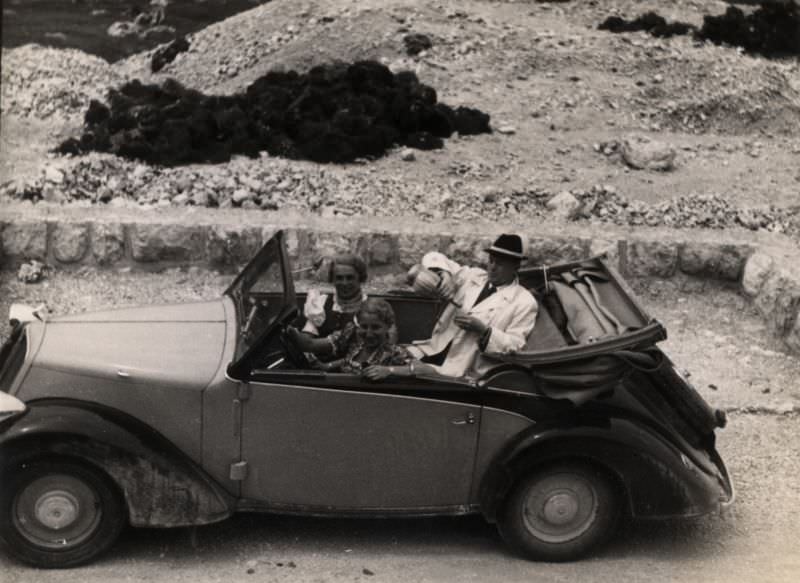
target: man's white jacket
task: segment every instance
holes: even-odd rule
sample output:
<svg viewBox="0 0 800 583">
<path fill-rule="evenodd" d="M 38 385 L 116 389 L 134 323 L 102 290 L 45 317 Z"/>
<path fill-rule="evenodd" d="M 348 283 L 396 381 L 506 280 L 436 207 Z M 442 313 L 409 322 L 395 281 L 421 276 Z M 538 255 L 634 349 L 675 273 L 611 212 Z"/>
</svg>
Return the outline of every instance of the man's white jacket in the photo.
<svg viewBox="0 0 800 583">
<path fill-rule="evenodd" d="M 475 306 L 475 302 L 488 280 L 488 272 L 479 268 L 462 266 L 439 252 L 429 252 L 422 258 L 422 266 L 429 269 L 438 269 L 449 272 L 453 277 L 456 288 L 453 300 L 462 306 L 461 312 L 476 317 L 492 328 L 483 352 L 479 346 L 479 334 L 461 328 L 453 321 L 459 310 L 452 303 L 448 303 L 438 321 L 429 340 L 415 342 L 410 351 L 418 355 L 415 348 L 425 355 L 436 355 L 450 345 L 444 364 L 436 368 L 442 374 L 450 376 L 472 375 L 477 377 L 499 363 L 486 357 L 483 353 L 508 353 L 517 351 L 524 347 L 528 335 L 534 327 L 538 309 L 536 301 L 530 292 L 516 281 L 508 285 L 498 287 L 496 292 Z"/>
</svg>

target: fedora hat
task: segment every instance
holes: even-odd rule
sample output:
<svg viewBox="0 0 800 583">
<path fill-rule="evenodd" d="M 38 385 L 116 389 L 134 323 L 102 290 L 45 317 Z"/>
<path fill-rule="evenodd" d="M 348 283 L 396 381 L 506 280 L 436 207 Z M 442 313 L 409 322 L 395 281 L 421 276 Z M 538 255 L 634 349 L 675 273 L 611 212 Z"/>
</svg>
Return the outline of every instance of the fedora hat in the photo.
<svg viewBox="0 0 800 583">
<path fill-rule="evenodd" d="M 490 247 L 486 248 L 485 251 L 491 254 L 500 255 L 520 259 L 524 259 L 523 246 L 523 242 L 521 236 L 514 234 L 501 234 Z"/>
</svg>

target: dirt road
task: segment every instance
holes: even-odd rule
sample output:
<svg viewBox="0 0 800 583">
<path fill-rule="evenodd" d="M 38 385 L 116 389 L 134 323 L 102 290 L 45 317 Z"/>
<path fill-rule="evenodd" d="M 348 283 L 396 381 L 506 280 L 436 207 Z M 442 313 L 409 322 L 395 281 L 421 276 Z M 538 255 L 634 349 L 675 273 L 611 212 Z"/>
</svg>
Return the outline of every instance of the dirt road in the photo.
<svg viewBox="0 0 800 583">
<path fill-rule="evenodd" d="M 282 582 L 405 581 L 559 582 L 564 581 L 731 582 L 764 583 L 796 581 L 800 573 L 800 558 L 797 554 L 800 514 L 800 421 L 798 414 L 800 361 L 785 354 L 767 334 L 758 316 L 733 292 L 720 288 L 706 288 L 691 280 L 680 283 L 649 282 L 638 286 L 651 312 L 665 323 L 671 338 L 663 345 L 678 365 L 693 372 L 693 380 L 707 399 L 729 411 L 729 426 L 720 432 L 718 446 L 731 471 L 739 498 L 722 516 L 709 516 L 695 521 L 624 524 L 617 539 L 592 558 L 572 564 L 534 564 L 510 555 L 494 529 L 479 518 L 374 521 L 242 515 L 222 523 L 197 529 L 129 530 L 111 552 L 91 566 L 65 571 L 39 571 L 18 565 L 0 553 L 0 579 L 4 583 L 105 583 L 109 581 L 278 581 Z M 145 301 L 152 302 L 214 297 L 229 278 L 203 272 L 174 271 L 161 274 L 55 274 L 46 284 L 23 286 L 4 273 L 0 279 L 0 308 L 4 313 L 11 301 L 46 302 L 58 313 Z"/>
</svg>

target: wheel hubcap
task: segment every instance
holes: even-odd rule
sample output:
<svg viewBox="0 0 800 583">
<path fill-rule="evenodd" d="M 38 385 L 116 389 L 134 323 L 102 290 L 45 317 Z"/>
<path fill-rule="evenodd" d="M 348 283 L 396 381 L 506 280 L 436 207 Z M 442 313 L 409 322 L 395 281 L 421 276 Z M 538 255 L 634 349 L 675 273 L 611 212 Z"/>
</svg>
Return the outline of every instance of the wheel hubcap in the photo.
<svg viewBox="0 0 800 583">
<path fill-rule="evenodd" d="M 556 525 L 564 525 L 575 519 L 579 509 L 579 501 L 575 496 L 573 492 L 568 491 L 564 491 L 551 496 L 545 501 L 542 514 L 545 520 L 549 523 Z"/>
<path fill-rule="evenodd" d="M 545 476 L 530 487 L 525 501 L 523 521 L 526 527 L 532 535 L 541 540 L 552 543 L 561 543 L 577 538 L 590 529 L 596 518 L 598 509 L 598 496 L 593 484 L 582 475 L 570 473 L 559 473 Z"/>
<path fill-rule="evenodd" d="M 68 492 L 64 491 L 53 491 L 47 493 L 37 500 L 35 507 L 35 514 L 40 523 L 49 528 L 57 530 L 65 527 L 74 522 L 78 515 L 79 507 L 78 500 Z"/>
<path fill-rule="evenodd" d="M 100 523 L 102 516 L 100 501 L 94 489 L 88 484 L 76 476 L 55 474 L 34 479 L 22 489 L 14 500 L 13 523 L 20 535 L 35 545 L 47 548 L 65 549 L 82 543 L 94 533 Z"/>
</svg>

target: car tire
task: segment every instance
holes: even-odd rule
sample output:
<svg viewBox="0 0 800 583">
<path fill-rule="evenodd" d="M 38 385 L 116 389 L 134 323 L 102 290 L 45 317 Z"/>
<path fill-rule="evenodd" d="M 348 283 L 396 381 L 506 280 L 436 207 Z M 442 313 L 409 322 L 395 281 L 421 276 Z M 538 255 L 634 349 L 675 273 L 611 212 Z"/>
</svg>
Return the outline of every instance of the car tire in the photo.
<svg viewBox="0 0 800 583">
<path fill-rule="evenodd" d="M 123 498 L 112 481 L 103 473 L 89 464 L 71 461 L 40 459 L 20 462 L 2 468 L 4 476 L 0 496 L 0 539 L 13 557 L 25 563 L 42 568 L 62 568 L 76 566 L 90 561 L 111 547 L 118 537 L 126 523 L 125 506 Z"/>
<path fill-rule="evenodd" d="M 605 472 L 588 464 L 576 462 L 563 462 L 539 468 L 523 477 L 512 489 L 499 515 L 499 529 L 502 536 L 513 549 L 531 559 L 543 561 L 568 561 L 578 559 L 608 539 L 614 532 L 620 513 L 620 498 L 614 484 Z"/>
</svg>

